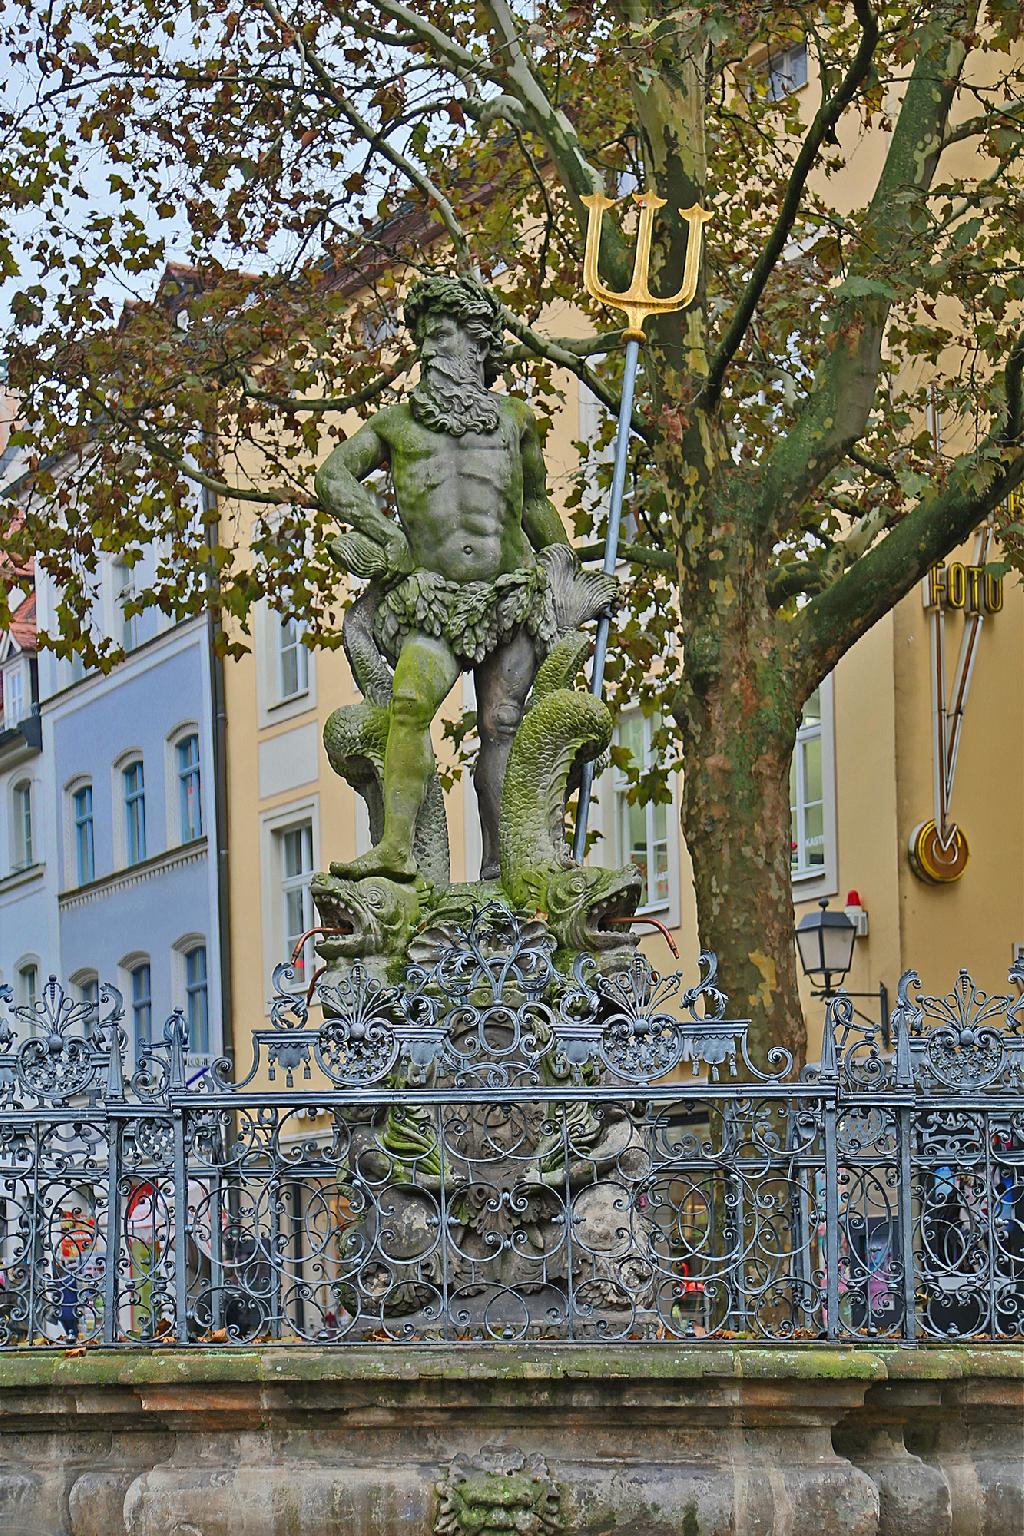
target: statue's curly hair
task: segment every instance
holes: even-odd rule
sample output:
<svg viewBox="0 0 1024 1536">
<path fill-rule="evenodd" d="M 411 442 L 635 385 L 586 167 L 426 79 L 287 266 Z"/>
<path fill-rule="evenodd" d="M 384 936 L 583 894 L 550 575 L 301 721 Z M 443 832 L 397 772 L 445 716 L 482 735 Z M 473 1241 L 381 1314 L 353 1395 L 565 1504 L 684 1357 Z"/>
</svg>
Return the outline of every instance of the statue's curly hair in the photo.
<svg viewBox="0 0 1024 1536">
<path fill-rule="evenodd" d="M 471 278 L 436 275 L 416 281 L 408 294 L 404 309 L 404 320 L 415 341 L 420 343 L 422 322 L 428 315 L 447 314 L 462 323 L 473 338 L 485 344 L 484 375 L 488 386 L 498 377 L 505 362 L 504 327 L 501 303 L 491 289 Z"/>
</svg>

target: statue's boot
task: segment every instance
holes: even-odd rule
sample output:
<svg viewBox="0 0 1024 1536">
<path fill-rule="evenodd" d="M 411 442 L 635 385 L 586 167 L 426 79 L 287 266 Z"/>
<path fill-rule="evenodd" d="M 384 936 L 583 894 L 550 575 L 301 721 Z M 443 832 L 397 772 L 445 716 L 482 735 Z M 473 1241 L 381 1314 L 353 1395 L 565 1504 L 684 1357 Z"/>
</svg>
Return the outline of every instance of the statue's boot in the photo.
<svg viewBox="0 0 1024 1536">
<path fill-rule="evenodd" d="M 358 879 L 370 876 L 381 876 L 398 881 L 411 881 L 417 879 L 418 871 L 411 852 L 391 847 L 382 842 L 377 844 L 350 862 L 331 862 L 330 873 L 337 878 Z"/>
</svg>

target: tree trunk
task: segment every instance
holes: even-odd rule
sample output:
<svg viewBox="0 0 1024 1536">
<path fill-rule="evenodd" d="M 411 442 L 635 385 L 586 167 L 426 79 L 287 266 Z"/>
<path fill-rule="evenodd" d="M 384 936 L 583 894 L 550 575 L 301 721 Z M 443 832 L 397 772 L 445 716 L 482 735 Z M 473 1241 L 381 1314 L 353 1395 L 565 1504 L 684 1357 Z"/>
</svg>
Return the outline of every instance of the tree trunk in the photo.
<svg viewBox="0 0 1024 1536">
<path fill-rule="evenodd" d="M 701 944 L 718 955 L 718 983 L 729 997 L 729 1017 L 751 1018 L 749 1051 L 754 1066 L 766 1070 L 770 1048 L 782 1045 L 801 1063 L 806 1052 L 806 1032 L 798 998 L 791 875 L 789 773 L 800 706 L 769 615 L 760 624 L 734 611 L 732 622 L 717 631 L 718 662 L 712 679 L 692 675 L 695 661 L 687 663 L 677 713 L 686 738 L 686 765 L 682 788 L 682 827 L 693 865 Z"/>
</svg>

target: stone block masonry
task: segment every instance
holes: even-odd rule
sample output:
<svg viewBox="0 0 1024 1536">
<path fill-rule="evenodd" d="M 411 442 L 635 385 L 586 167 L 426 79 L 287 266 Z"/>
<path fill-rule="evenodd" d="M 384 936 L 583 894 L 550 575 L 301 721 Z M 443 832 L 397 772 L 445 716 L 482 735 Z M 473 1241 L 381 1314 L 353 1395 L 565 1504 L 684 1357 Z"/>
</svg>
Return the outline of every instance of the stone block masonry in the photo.
<svg viewBox="0 0 1024 1536">
<path fill-rule="evenodd" d="M 967 1345 L 925 1348 L 608 1345 L 411 1346 L 392 1344 L 345 1348 L 16 1351 L 0 1358 L 0 1534 L 6 1536 L 498 1536 L 502 1532 L 573 1536 L 1017 1536 L 1024 1530 L 1024 1351 L 1014 1346 Z"/>
</svg>

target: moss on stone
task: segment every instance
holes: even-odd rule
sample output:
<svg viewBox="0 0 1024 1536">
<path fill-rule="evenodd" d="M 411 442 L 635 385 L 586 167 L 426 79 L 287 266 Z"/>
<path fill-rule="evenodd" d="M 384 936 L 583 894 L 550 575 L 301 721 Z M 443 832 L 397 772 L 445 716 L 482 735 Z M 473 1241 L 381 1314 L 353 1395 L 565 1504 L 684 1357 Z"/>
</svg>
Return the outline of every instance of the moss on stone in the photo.
<svg viewBox="0 0 1024 1536">
<path fill-rule="evenodd" d="M 780 1348 L 741 1344 L 592 1346 L 583 1344 L 452 1347 L 448 1345 L 370 1345 L 339 1348 L 295 1346 L 133 1349 L 89 1347 L 84 1354 L 69 1356 L 62 1351 L 37 1349 L 0 1353 L 0 1390 L 221 1383 L 361 1382 L 472 1381 L 497 1387 L 518 1382 L 600 1381 L 623 1382 L 713 1379 L 786 1380 L 956 1380 L 970 1378 L 1024 1379 L 1024 1352 L 1019 1347 L 963 1344 L 913 1349 L 881 1346 Z"/>
</svg>

